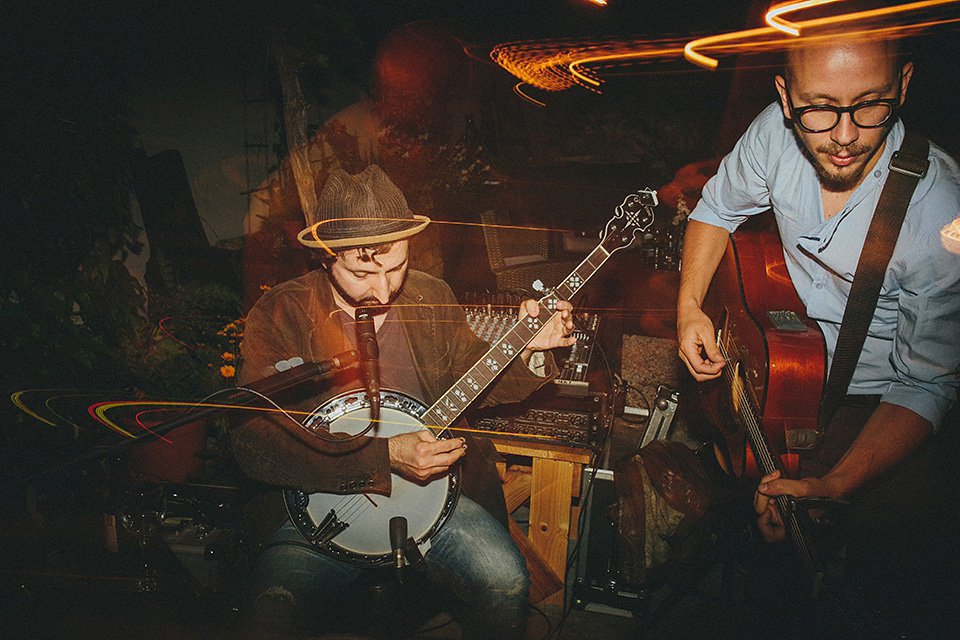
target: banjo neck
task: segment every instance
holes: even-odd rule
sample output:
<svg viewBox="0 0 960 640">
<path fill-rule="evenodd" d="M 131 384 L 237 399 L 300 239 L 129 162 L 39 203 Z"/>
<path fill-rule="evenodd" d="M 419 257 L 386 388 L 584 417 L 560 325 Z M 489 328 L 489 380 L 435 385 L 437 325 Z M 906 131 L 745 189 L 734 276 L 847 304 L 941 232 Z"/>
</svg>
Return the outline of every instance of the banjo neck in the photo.
<svg viewBox="0 0 960 640">
<path fill-rule="evenodd" d="M 629 245 L 637 234 L 649 228 L 653 222 L 653 208 L 657 203 L 655 190 L 645 190 L 627 196 L 605 228 L 600 243 L 556 288 L 538 300 L 539 313 L 536 317 L 526 316 L 519 320 L 446 392 L 420 417 L 424 425 L 438 436 L 451 426 L 472 403 L 524 349 L 557 312 L 557 305 L 560 300 L 570 300 L 600 268 L 614 252 Z"/>
<path fill-rule="evenodd" d="M 375 566 L 393 562 L 394 547 L 386 534 L 391 517 L 409 517 L 408 530 L 416 545 L 427 545 L 453 511 L 460 488 L 458 472 L 453 469 L 426 483 L 415 483 L 398 475 L 394 477 L 394 489 L 388 497 L 348 491 L 354 487 L 341 486 L 341 493 L 320 492 L 309 495 L 294 489 L 284 490 L 284 498 L 291 521 L 307 542 L 333 556 L 360 566 Z M 449 389 L 430 407 L 425 410 L 422 403 L 401 393 L 382 393 L 383 408 L 392 415 L 381 423 L 385 436 L 427 428 L 439 437 L 526 347 L 542 327 L 554 317 L 559 300 L 572 298 L 614 251 L 629 245 L 637 234 L 648 229 L 653 222 L 653 207 L 657 206 L 656 192 L 644 190 L 626 197 L 604 229 L 601 242 L 557 288 L 540 298 L 538 317 L 523 317 L 500 339 Z M 334 430 L 356 435 L 373 423 L 365 406 L 366 391 L 354 391 L 339 396 L 319 407 L 301 426 L 308 431 Z"/>
</svg>

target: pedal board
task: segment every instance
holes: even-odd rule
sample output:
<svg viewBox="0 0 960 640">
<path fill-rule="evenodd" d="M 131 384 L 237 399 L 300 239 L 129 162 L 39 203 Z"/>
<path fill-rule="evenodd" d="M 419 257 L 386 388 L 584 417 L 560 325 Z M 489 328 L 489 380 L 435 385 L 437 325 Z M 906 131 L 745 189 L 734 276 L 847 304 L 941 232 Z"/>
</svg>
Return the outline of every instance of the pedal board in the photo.
<svg viewBox="0 0 960 640">
<path fill-rule="evenodd" d="M 570 587 L 572 595 L 571 604 L 576 609 L 637 619 L 643 618 L 649 608 L 650 592 L 641 586 L 626 584 L 620 574 L 618 558 L 618 538 L 617 523 L 609 516 L 609 509 L 616 503 L 617 497 L 613 470 L 598 468 L 584 468 L 581 480 L 581 497 L 585 498 L 580 516 L 586 520 L 575 567 L 576 575 Z"/>
</svg>

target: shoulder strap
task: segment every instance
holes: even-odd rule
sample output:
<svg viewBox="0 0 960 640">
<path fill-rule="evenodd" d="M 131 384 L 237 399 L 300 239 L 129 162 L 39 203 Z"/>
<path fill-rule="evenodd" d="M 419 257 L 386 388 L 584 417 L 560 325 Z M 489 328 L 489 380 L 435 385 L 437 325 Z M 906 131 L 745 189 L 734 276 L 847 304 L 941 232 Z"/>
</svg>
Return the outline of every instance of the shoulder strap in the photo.
<svg viewBox="0 0 960 640">
<path fill-rule="evenodd" d="M 917 184 L 927 174 L 929 142 L 920 136 L 907 131 L 900 149 L 893 154 L 889 164 L 890 171 L 884 185 L 861 252 L 842 320 L 834 355 L 819 412 L 819 425 L 821 432 L 829 422 L 846 393 L 861 352 L 876 305 L 886 269 L 898 238 L 907 207 Z"/>
</svg>

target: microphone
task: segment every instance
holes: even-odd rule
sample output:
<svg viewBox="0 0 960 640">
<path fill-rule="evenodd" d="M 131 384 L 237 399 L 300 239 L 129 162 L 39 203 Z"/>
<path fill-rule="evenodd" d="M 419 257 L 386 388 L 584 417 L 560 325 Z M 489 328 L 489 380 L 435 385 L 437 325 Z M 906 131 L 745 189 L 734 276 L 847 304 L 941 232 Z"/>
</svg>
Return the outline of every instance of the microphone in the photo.
<svg viewBox="0 0 960 640">
<path fill-rule="evenodd" d="M 318 362 L 303 362 L 301 358 L 296 358 L 278 363 L 274 368 L 278 371 L 261 379 L 248 383 L 245 388 L 267 395 L 274 393 L 314 377 L 323 377 L 335 371 L 349 367 L 356 363 L 359 357 L 356 351 L 351 350 L 338 354 L 331 359 Z"/>
<path fill-rule="evenodd" d="M 402 569 L 404 565 L 404 549 L 407 543 L 407 537 L 408 524 L 406 518 L 402 516 L 393 516 L 389 522 L 389 536 L 396 570 Z"/>
<path fill-rule="evenodd" d="M 130 447 L 155 440 L 176 428 L 205 417 L 211 416 L 226 410 L 230 406 L 241 407 L 250 405 L 258 399 L 251 396 L 250 391 L 267 396 L 313 378 L 324 377 L 338 370 L 353 366 L 358 360 L 358 354 L 354 349 L 336 355 L 331 359 L 318 362 L 303 362 L 299 357 L 284 361 L 273 367 L 278 371 L 258 380 L 225 391 L 222 401 L 216 405 L 187 411 L 172 419 L 151 428 L 149 435 L 127 439 L 116 445 L 95 447 L 72 459 L 34 475 L 14 481 L 12 487 L 14 489 L 45 476 L 61 471 L 75 465 Z M 11 489 L 11 484 L 7 484 L 3 490 Z"/>
<path fill-rule="evenodd" d="M 356 327 L 357 349 L 359 355 L 360 366 L 364 376 L 367 394 L 371 405 L 371 416 L 375 419 L 379 419 L 380 395 L 379 351 L 374 322 L 374 314 L 372 309 L 368 307 L 360 307 L 355 313 Z"/>
</svg>

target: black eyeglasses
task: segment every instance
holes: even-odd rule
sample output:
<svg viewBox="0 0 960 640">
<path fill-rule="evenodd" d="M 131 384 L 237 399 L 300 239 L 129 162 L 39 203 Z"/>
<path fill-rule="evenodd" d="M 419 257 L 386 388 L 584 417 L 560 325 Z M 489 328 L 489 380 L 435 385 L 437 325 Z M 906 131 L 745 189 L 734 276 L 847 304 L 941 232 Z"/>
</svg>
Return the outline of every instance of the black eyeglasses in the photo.
<svg viewBox="0 0 960 640">
<path fill-rule="evenodd" d="M 899 88 L 902 84 L 898 82 L 898 98 L 868 100 L 846 107 L 839 107 L 831 105 L 815 105 L 799 107 L 794 107 L 786 82 L 785 87 L 791 116 L 801 129 L 809 133 L 819 133 L 831 130 L 838 125 L 843 113 L 849 113 L 854 124 L 861 128 L 877 128 L 885 125 L 895 117 L 900 103 Z"/>
</svg>

